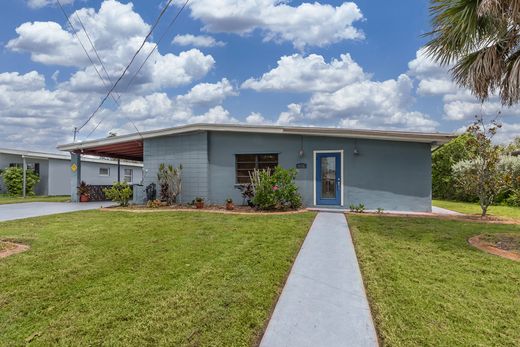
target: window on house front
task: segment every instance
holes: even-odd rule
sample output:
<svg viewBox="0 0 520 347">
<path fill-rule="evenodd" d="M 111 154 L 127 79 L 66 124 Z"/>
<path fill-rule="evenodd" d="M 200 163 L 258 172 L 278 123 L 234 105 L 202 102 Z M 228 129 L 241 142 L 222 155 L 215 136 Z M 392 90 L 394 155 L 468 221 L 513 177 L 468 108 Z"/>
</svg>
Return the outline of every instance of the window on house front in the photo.
<svg viewBox="0 0 520 347">
<path fill-rule="evenodd" d="M 131 169 L 124 169 L 124 178 L 123 176 L 124 181 L 128 183 L 132 183 L 133 181 L 133 170 Z"/>
<path fill-rule="evenodd" d="M 40 176 L 40 164 L 38 163 L 31 163 L 27 164 L 27 170 L 32 170 L 37 174 L 35 175 Z"/>
<path fill-rule="evenodd" d="M 10 162 L 9 167 L 13 167 L 22 168 L 23 164 L 21 163 L 11 163 Z"/>
<path fill-rule="evenodd" d="M 99 168 L 99 176 L 110 176 L 110 168 Z"/>
<path fill-rule="evenodd" d="M 278 164 L 278 154 L 274 153 L 269 154 L 236 154 L 236 183 L 243 184 L 250 183 L 250 178 L 249 173 L 255 169 L 274 169 Z"/>
</svg>

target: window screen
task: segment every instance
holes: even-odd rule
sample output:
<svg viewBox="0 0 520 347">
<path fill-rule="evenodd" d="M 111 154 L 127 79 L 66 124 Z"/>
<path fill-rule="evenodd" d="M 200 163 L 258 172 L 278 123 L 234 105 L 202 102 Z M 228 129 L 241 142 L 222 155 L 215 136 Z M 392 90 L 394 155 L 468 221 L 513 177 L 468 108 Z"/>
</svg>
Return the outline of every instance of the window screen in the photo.
<svg viewBox="0 0 520 347">
<path fill-rule="evenodd" d="M 278 164 L 278 154 L 272 154 L 236 154 L 236 183 L 243 184 L 250 183 L 249 173 L 255 169 L 274 169 Z"/>
</svg>

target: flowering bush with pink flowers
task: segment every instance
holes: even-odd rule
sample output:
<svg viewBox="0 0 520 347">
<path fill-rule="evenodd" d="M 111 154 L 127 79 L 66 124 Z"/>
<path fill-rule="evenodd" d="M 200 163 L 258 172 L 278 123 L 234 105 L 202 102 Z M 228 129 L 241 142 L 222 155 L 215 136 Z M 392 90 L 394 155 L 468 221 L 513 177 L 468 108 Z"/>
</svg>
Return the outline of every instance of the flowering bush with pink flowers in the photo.
<svg viewBox="0 0 520 347">
<path fill-rule="evenodd" d="M 297 171 L 294 169 L 285 169 L 279 166 L 273 171 L 267 170 L 261 170 L 254 173 L 255 178 L 253 183 L 255 194 L 252 202 L 258 209 L 265 210 L 279 210 L 296 209 L 302 206 L 302 200 L 295 182 Z"/>
</svg>

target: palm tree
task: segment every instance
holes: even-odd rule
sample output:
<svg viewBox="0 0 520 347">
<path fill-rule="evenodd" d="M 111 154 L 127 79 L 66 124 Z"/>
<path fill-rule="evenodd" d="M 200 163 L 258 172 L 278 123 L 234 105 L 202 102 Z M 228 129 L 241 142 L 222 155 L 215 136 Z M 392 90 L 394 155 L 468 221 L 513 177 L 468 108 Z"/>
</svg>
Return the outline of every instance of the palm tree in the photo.
<svg viewBox="0 0 520 347">
<path fill-rule="evenodd" d="M 520 101 L 520 0 L 432 0 L 431 11 L 433 30 L 426 35 L 432 37 L 431 41 L 426 44 L 426 52 L 435 60 L 443 65 L 454 65 L 451 69 L 454 79 L 459 86 L 467 88 L 473 92 L 481 101 L 485 101 L 491 95 L 498 93 L 503 105 L 511 105 Z"/>
</svg>

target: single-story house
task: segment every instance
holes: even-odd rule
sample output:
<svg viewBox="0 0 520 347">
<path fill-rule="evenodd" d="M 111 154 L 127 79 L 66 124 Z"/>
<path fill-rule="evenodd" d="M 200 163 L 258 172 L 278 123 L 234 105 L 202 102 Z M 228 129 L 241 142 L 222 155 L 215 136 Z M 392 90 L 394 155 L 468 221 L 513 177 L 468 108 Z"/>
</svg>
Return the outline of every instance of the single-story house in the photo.
<svg viewBox="0 0 520 347">
<path fill-rule="evenodd" d="M 0 170 L 14 166 L 23 167 L 24 161 L 27 168 L 35 171 L 40 177 L 40 181 L 35 188 L 36 195 L 45 195 L 54 196 L 71 194 L 71 182 L 70 178 L 71 166 L 71 158 L 69 154 L 46 153 L 13 149 L 0 149 Z M 142 163 L 126 161 L 119 161 L 119 171 L 118 169 L 118 160 L 108 159 L 92 158 L 86 156 L 82 158 L 82 179 L 91 185 L 110 185 L 119 180 L 131 183 L 141 183 L 142 177 Z M 7 190 L 0 176 L 0 193 L 7 193 Z"/>
<path fill-rule="evenodd" d="M 144 203 L 144 189 L 151 183 L 157 183 L 157 171 L 161 163 L 183 166 L 181 202 L 189 202 L 198 196 L 203 197 L 207 202 L 221 204 L 229 197 L 239 204 L 243 199 L 237 187 L 248 182 L 250 169 L 262 169 L 279 165 L 285 168 L 297 168 L 296 182 L 306 207 L 348 208 L 350 204 L 364 204 L 367 209 L 378 209 L 408 211 L 431 211 L 431 149 L 454 138 L 451 134 L 307 127 L 234 125 L 195 124 L 190 125 L 61 145 L 57 149 L 71 152 L 72 164 L 78 164 L 82 154 L 142 161 L 144 170 L 143 187 L 137 193 L 134 189 L 134 202 Z M 82 179 L 77 173 L 72 173 L 73 184 Z M 73 192 L 73 200 L 77 199 Z"/>
</svg>

